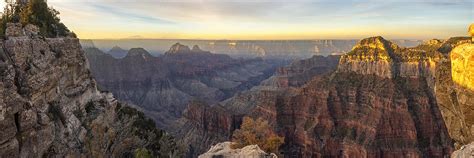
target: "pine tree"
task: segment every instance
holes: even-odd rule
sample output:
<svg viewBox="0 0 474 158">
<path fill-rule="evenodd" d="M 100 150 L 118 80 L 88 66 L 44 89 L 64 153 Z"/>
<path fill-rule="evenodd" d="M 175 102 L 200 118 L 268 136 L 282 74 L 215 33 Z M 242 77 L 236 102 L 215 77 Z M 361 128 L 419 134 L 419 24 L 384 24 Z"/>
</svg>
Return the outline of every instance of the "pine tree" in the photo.
<svg viewBox="0 0 474 158">
<path fill-rule="evenodd" d="M 1 21 L 0 28 L 0 35 L 4 36 L 5 31 L 6 27 L 6 23 L 12 22 L 16 23 L 20 22 L 23 25 L 32 24 L 38 26 L 40 30 L 40 35 L 47 37 L 58 37 L 67 36 L 70 32 L 69 30 L 60 20 L 58 11 L 52 8 L 48 7 L 48 6 L 45 0 L 31 0 L 25 5 L 21 5 L 19 4 L 15 6 L 13 12 L 10 14 L 4 14 Z"/>
</svg>

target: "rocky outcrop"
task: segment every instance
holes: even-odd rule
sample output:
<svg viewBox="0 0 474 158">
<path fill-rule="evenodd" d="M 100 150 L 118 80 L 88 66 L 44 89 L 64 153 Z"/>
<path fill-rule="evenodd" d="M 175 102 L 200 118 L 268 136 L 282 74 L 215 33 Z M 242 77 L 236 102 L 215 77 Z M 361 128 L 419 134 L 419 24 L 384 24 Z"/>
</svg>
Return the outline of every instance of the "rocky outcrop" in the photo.
<svg viewBox="0 0 474 158">
<path fill-rule="evenodd" d="M 216 157 L 231 158 L 239 158 L 243 157 L 250 158 L 276 158 L 278 157 L 274 154 L 268 154 L 266 153 L 257 146 L 259 145 L 251 145 L 244 147 L 241 149 L 232 149 L 231 146 L 232 142 L 225 142 L 214 145 L 209 150 L 209 151 L 199 156 L 199 158 L 212 158 Z"/>
<path fill-rule="evenodd" d="M 169 55 L 173 54 L 184 53 L 188 53 L 193 51 L 187 46 L 183 45 L 179 43 L 177 43 L 172 46 L 171 47 L 165 54 Z M 195 49 L 194 47 L 193 49 Z"/>
<path fill-rule="evenodd" d="M 446 61 L 437 71 L 436 80 L 436 97 L 450 134 L 455 143 L 456 148 L 471 142 L 474 141 L 474 119 L 472 107 L 474 107 L 474 92 L 472 83 L 474 82 L 473 74 L 472 70 L 474 69 L 472 54 L 473 50 L 473 44 L 461 44 L 453 49 L 450 53 L 450 60 Z"/>
<path fill-rule="evenodd" d="M 469 43 L 467 44 L 463 44 L 458 46 L 454 48 L 450 54 L 451 61 L 452 65 L 452 74 L 453 80 L 457 85 L 465 88 L 470 90 L 474 90 L 474 52 L 474 44 Z"/>
<path fill-rule="evenodd" d="M 424 49 L 423 45 L 418 47 L 410 48 L 403 48 L 379 36 L 377 37 L 373 37 L 362 40 L 352 49 L 352 51 L 342 56 L 338 68 L 338 72 L 353 72 L 364 75 L 376 75 L 383 78 L 389 78 L 404 77 L 415 78 L 426 77 L 432 80 L 434 76 L 436 67 L 436 63 L 443 59 L 442 53 L 436 51 Z M 426 44 L 435 44 L 439 41 L 430 41 Z"/>
<path fill-rule="evenodd" d="M 392 78 L 394 73 L 392 69 L 393 60 L 392 56 L 394 56 L 395 52 L 399 50 L 398 46 L 386 40 L 381 37 L 374 37 L 362 40 L 358 44 L 353 47 L 352 51 L 342 56 L 338 68 L 338 72 L 354 72 L 359 74 L 368 75 L 375 75 L 386 78 Z"/>
<path fill-rule="evenodd" d="M 88 64 L 77 38 L 44 38 L 38 35 L 34 26 L 28 25 L 24 28 L 19 25 L 9 24 L 7 30 L 7 40 L 1 40 L 0 61 L 0 128 L 0 157 L 129 157 L 137 151 L 148 152 L 158 157 L 176 154 L 176 148 L 173 144 L 173 139 L 164 132 L 155 128 L 153 121 L 144 117 L 143 113 L 115 100 L 112 94 L 99 92 L 96 88 L 96 83 L 88 68 Z"/>
<path fill-rule="evenodd" d="M 474 156 L 474 143 L 473 143 L 463 146 L 458 150 L 452 153 L 451 158 L 466 158 L 470 157 L 469 158 Z"/>
</svg>

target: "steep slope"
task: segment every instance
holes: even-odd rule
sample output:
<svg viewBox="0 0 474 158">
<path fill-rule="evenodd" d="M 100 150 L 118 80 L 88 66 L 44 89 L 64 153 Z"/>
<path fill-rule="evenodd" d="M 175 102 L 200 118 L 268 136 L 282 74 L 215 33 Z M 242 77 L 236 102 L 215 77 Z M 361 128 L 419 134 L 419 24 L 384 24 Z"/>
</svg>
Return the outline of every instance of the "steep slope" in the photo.
<svg viewBox="0 0 474 158">
<path fill-rule="evenodd" d="M 473 55 L 474 49 L 474 44 L 470 43 L 461 44 L 453 49 L 449 55 L 450 55 L 451 62 L 444 63 L 444 67 L 438 72 L 441 73 L 437 75 L 436 92 L 437 99 L 449 130 L 451 136 L 455 142 L 456 148 L 474 141 L 474 84 L 474 59 Z"/>
<path fill-rule="evenodd" d="M 441 58 L 441 54 L 427 52 L 420 50 L 402 48 L 380 37 L 375 37 L 362 40 L 347 54 L 341 58 L 337 72 L 329 77 L 314 80 L 292 94 L 280 97 L 272 104 L 256 105 L 266 110 L 253 110 L 253 117 L 259 117 L 264 116 L 270 119 L 287 139 L 286 144 L 283 148 L 285 155 L 297 155 L 305 157 L 320 156 L 339 156 L 358 155 L 362 157 L 424 157 L 443 157 L 453 151 L 452 143 L 438 107 L 431 87 L 436 66 L 434 63 Z"/>
<path fill-rule="evenodd" d="M 294 89 L 303 85 L 314 77 L 330 73 L 335 70 L 338 63 L 339 56 L 331 56 L 327 57 L 319 56 L 315 56 L 311 58 L 294 62 L 286 67 L 280 68 L 275 75 L 264 81 L 262 81 L 260 85 L 242 93 L 237 94 L 231 98 L 210 107 L 208 103 L 195 101 L 189 103 L 183 114 L 183 117 L 174 123 L 173 128 L 178 130 L 173 133 L 181 139 L 177 142 L 180 144 L 190 144 L 187 153 L 188 157 L 195 157 L 209 149 L 211 145 L 228 140 L 231 136 L 232 132 L 240 126 L 242 117 L 251 113 L 253 109 L 259 109 L 258 105 L 268 104 L 273 104 L 277 97 L 283 95 L 290 89 Z M 265 108 L 260 110 L 268 111 Z"/>
<path fill-rule="evenodd" d="M 243 116 L 260 117 L 267 119 L 281 135 L 286 137 L 285 143 L 280 149 L 286 157 L 343 157 L 347 156 L 364 157 L 443 157 L 450 156 L 454 149 L 453 144 L 464 144 L 473 137 L 468 131 L 471 126 L 468 124 L 472 97 L 467 85 L 472 82 L 470 59 L 470 46 L 461 44 L 466 42 L 464 38 L 453 38 L 446 41 L 434 40 L 413 48 L 403 48 L 379 36 L 361 40 L 349 53 L 341 57 L 336 72 L 329 75 L 312 77 L 309 82 L 301 82 L 305 85 L 286 88 L 274 77 L 263 83 L 259 90 L 247 92 L 213 106 L 199 104 L 191 105 L 185 114 L 188 128 L 192 125 L 199 127 L 194 130 L 205 134 L 221 131 L 221 140 L 229 137 L 234 129 L 238 127 Z M 453 64 L 453 71 L 458 71 L 451 76 L 451 64 Z M 201 117 L 209 112 L 213 117 Z M 450 57 L 456 59 L 451 62 Z"/>
<path fill-rule="evenodd" d="M 147 118 L 143 114 L 121 102 L 116 101 L 112 94 L 97 91 L 96 83 L 88 68 L 88 64 L 77 38 L 68 37 L 60 38 L 45 38 L 37 35 L 36 26 L 28 25 L 23 29 L 20 24 L 8 24 L 7 33 L 7 40 L 1 40 L 0 59 L 0 129 L 0 157 L 129 157 L 138 152 L 146 152 L 159 157 L 166 157 L 177 152 L 172 138 L 162 131 L 155 128 L 154 122 Z"/>
<path fill-rule="evenodd" d="M 191 49 L 187 46 L 177 43 L 171 47 L 169 51 L 164 55 L 159 57 L 153 57 L 146 50 L 139 48 L 134 48 L 129 51 L 127 56 L 122 59 L 114 59 L 96 49 L 86 49 L 86 54 L 91 64 L 91 68 L 92 72 L 96 77 L 99 84 L 99 89 L 112 92 L 121 100 L 139 105 L 147 115 L 153 117 L 160 128 L 164 128 L 171 131 L 170 127 L 176 119 L 180 118 L 188 102 L 195 100 L 201 100 L 210 104 L 215 103 L 230 97 L 237 93 L 248 89 L 258 84 L 263 80 L 269 77 L 275 70 L 278 65 L 283 64 L 283 62 L 259 59 L 233 59 L 227 55 L 215 54 L 206 51 L 202 51 L 199 47 L 195 46 Z"/>
</svg>

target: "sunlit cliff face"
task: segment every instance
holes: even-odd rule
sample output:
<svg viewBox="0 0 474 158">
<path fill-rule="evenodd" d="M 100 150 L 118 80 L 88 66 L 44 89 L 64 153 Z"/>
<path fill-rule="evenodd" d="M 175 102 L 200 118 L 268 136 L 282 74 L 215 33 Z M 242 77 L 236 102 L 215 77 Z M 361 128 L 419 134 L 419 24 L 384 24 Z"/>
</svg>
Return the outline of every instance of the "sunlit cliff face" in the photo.
<svg viewBox="0 0 474 158">
<path fill-rule="evenodd" d="M 452 50 L 451 54 L 452 70 L 452 77 L 455 83 L 456 83 L 461 86 L 470 90 L 474 91 L 474 44 L 464 44 L 459 46 Z"/>
</svg>

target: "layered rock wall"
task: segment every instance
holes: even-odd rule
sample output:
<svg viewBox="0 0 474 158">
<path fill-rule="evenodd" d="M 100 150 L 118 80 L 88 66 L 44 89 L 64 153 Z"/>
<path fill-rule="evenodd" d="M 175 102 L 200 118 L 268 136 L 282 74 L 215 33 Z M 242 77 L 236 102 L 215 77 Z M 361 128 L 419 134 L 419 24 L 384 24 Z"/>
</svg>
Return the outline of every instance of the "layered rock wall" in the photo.
<svg viewBox="0 0 474 158">
<path fill-rule="evenodd" d="M 153 122 L 136 110 L 116 101 L 111 94 L 102 93 L 97 90 L 95 81 L 88 68 L 88 64 L 80 45 L 78 39 L 66 37 L 62 38 L 46 38 L 38 36 L 36 27 L 31 25 L 24 28 L 17 24 L 8 24 L 7 33 L 7 39 L 0 42 L 0 98 L 0 157 L 124 157 L 134 154 L 135 150 L 140 149 L 148 151 L 152 154 L 158 156 L 172 155 L 177 150 L 173 146 L 173 140 L 162 131 L 155 128 Z M 160 143 L 166 140 L 165 146 Z"/>
</svg>

